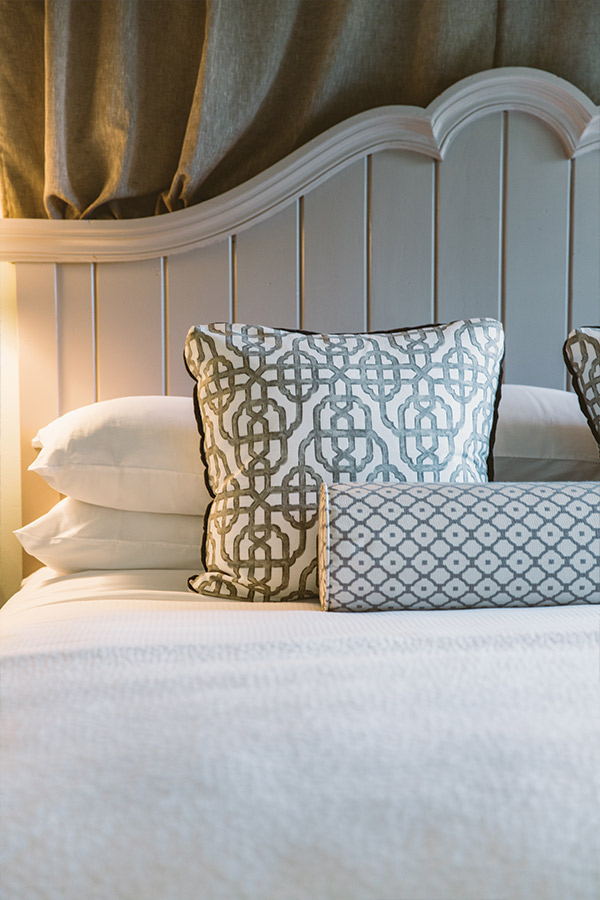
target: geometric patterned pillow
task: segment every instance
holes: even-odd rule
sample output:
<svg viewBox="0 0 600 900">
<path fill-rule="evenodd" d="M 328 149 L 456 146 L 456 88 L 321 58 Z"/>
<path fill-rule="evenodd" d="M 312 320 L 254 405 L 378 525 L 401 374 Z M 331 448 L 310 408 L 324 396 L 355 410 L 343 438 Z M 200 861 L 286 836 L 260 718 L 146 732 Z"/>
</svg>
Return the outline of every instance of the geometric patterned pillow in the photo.
<svg viewBox="0 0 600 900">
<path fill-rule="evenodd" d="M 588 421 L 592 432 L 600 448 L 600 328 L 588 327 L 571 330 L 563 347 L 563 354 L 568 369 L 573 379 L 573 386 L 578 396 L 581 408 Z"/>
<path fill-rule="evenodd" d="M 218 324 L 191 328 L 184 353 L 189 373 L 196 379 L 195 404 L 211 501 L 207 515 L 203 545 L 204 573 L 189 581 L 193 590 L 219 597 L 253 600 L 293 600 L 317 595 L 317 535 L 319 492 L 322 482 L 485 482 L 503 350 L 502 325 L 488 318 L 384 333 L 327 335 L 236 324 Z"/>
<path fill-rule="evenodd" d="M 506 483 L 495 482 L 475 485 L 439 484 L 433 485 L 381 484 L 323 485 L 320 506 L 319 547 L 319 584 L 322 609 L 336 611 L 364 611 L 408 609 L 460 609 L 482 607 L 533 606 L 600 603 L 600 482 Z"/>
</svg>

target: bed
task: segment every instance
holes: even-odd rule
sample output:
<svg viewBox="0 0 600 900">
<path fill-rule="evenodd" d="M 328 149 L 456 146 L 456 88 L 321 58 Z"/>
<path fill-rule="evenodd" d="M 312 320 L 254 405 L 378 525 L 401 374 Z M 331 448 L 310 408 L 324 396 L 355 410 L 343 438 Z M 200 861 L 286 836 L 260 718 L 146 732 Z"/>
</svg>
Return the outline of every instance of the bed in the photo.
<svg viewBox="0 0 600 900">
<path fill-rule="evenodd" d="M 2 254 L 15 265 L 19 334 L 24 583 L 1 610 L 1 885 L 9 900 L 593 900 L 600 895 L 598 662 L 600 583 L 600 420 L 592 361 L 599 330 L 600 140 L 598 110 L 579 90 L 550 74 L 528 69 L 500 69 L 460 81 L 425 110 L 407 107 L 375 109 L 337 126 L 251 182 L 191 209 L 131 222 L 6 221 L 2 226 Z M 410 404 L 398 432 L 398 397 L 427 357 L 427 392 L 444 403 L 444 429 L 435 403 Z"/>
</svg>

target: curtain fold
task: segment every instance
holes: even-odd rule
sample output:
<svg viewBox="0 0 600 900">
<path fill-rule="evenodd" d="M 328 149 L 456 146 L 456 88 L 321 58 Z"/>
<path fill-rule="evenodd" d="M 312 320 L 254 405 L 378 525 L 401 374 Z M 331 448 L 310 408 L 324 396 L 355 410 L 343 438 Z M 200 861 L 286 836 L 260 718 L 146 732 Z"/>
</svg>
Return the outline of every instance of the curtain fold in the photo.
<svg viewBox="0 0 600 900">
<path fill-rule="evenodd" d="M 385 104 L 426 105 L 448 86 L 475 72 L 499 66 L 523 65 L 546 69 L 571 81 L 598 103 L 600 96 L 600 4 L 593 0 L 151 0 L 0 0 L 0 186 L 3 214 L 10 217 L 121 218 L 147 216 L 187 207 L 231 188 L 263 170 L 327 128 L 360 111 Z"/>
</svg>

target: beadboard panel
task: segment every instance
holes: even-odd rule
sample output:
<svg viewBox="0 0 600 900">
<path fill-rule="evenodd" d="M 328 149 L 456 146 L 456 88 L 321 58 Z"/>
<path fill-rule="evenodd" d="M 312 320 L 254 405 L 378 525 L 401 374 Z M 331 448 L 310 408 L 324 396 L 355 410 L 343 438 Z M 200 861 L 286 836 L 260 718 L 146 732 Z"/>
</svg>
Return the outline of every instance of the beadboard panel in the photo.
<svg viewBox="0 0 600 900">
<path fill-rule="evenodd" d="M 236 305 L 236 317 L 239 322 L 250 324 L 270 324 L 287 328 L 298 328 L 297 263 L 298 240 L 296 204 L 291 204 L 288 208 L 238 235 L 236 241 L 237 290 Z"/>
<path fill-rule="evenodd" d="M 56 274 L 56 297 L 59 411 L 61 415 L 70 410 L 92 403 L 96 400 L 96 367 L 95 316 L 93 298 L 93 268 L 88 264 L 58 264 Z"/>
<path fill-rule="evenodd" d="M 23 559 L 21 546 L 12 532 L 22 524 L 20 468 L 20 425 L 18 379 L 18 345 L 16 267 L 10 263 L 0 262 L 0 607 L 18 588 L 22 579 Z"/>
<path fill-rule="evenodd" d="M 505 317 L 506 341 L 505 380 L 512 383 L 534 384 L 561 389 L 566 388 L 566 370 L 562 363 L 562 350 L 567 328 L 568 290 L 570 165 L 558 140 L 542 123 L 521 113 L 510 113 L 507 120 L 508 132 L 506 171 L 506 234 Z"/>
<path fill-rule="evenodd" d="M 434 189 L 435 163 L 431 159 L 412 153 L 391 150 L 374 155 L 372 159 L 371 192 L 371 304 L 370 326 L 372 330 L 408 327 L 434 321 L 433 269 L 434 223 Z"/>
<path fill-rule="evenodd" d="M 230 259 L 228 241 L 222 241 L 208 247 L 169 257 L 166 277 L 168 294 L 167 315 L 167 342 L 168 347 L 166 393 L 177 395 L 192 395 L 192 382 L 184 366 L 183 353 L 186 336 L 191 325 L 220 321 L 228 321 L 231 316 L 230 277 Z"/>
<path fill-rule="evenodd" d="M 478 316 L 501 318 L 501 266 L 502 202 L 503 114 L 497 113 L 483 117 L 461 131 L 449 147 L 447 155 L 439 167 L 437 245 L 437 318 L 441 321 Z"/>
<path fill-rule="evenodd" d="M 306 196 L 304 216 L 299 218 L 297 203 L 239 236 L 234 243 L 226 241 L 170 258 L 98 265 L 95 298 L 93 268 L 88 264 L 20 264 L 19 269 L 23 342 L 28 308 L 42 304 L 55 336 L 54 366 L 55 398 L 48 401 L 45 419 L 98 399 L 130 393 L 188 393 L 189 387 L 181 356 L 186 332 L 193 322 L 234 318 L 243 321 L 322 330 L 380 329 L 410 325 L 470 315 L 504 315 L 507 332 L 506 379 L 564 387 L 562 369 L 553 357 L 564 339 L 568 323 L 595 322 L 599 316 L 600 269 L 597 251 L 600 197 L 600 175 L 597 151 L 568 162 L 555 137 L 540 122 L 522 114 L 510 114 L 505 136 L 501 112 L 476 121 L 453 141 L 442 164 L 405 151 L 385 151 L 355 164 Z M 544 359 L 524 351 L 520 336 L 534 333 L 555 350 Z M 131 347 L 131 333 L 153 360 L 151 371 L 142 373 Z M 43 283 L 31 299 L 32 283 Z M 437 282 L 437 311 L 434 302 L 433 282 Z"/>
<path fill-rule="evenodd" d="M 598 325 L 600 321 L 600 151 L 593 151 L 573 160 L 573 199 L 572 288 L 572 306 L 569 327 L 584 325 Z"/>
<path fill-rule="evenodd" d="M 56 270 L 52 263 L 27 263 L 18 266 L 17 291 L 19 343 L 20 436 L 22 511 L 23 522 L 30 522 L 50 509 L 59 500 L 59 494 L 51 488 L 36 474 L 27 470 L 37 454 L 30 443 L 40 428 L 54 419 L 59 413 L 59 388 L 56 309 Z M 39 563 L 23 552 L 23 576 L 27 575 L 39 567 Z"/>
<path fill-rule="evenodd" d="M 361 331 L 367 327 L 365 309 L 365 163 L 360 160 L 306 195 L 304 203 L 304 308 L 305 312 L 304 327 L 312 331 L 332 332 Z"/>
<path fill-rule="evenodd" d="M 104 263 L 98 266 L 97 321 L 98 399 L 103 400 L 126 395 L 150 395 L 163 393 L 163 348 L 161 328 L 161 273 L 159 260 L 143 260 L 130 263 Z"/>
</svg>

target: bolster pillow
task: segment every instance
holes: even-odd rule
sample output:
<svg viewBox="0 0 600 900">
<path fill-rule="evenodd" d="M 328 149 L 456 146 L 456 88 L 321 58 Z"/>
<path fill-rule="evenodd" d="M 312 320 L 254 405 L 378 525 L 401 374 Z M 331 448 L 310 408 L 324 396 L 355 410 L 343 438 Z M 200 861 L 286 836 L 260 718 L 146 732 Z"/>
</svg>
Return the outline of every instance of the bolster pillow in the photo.
<svg viewBox="0 0 600 900">
<path fill-rule="evenodd" d="M 322 485 L 319 512 L 319 591 L 322 609 L 334 611 L 361 611 L 558 605 L 600 602 L 600 482 L 446 484 L 370 483 Z"/>
</svg>

